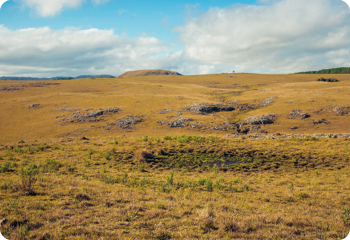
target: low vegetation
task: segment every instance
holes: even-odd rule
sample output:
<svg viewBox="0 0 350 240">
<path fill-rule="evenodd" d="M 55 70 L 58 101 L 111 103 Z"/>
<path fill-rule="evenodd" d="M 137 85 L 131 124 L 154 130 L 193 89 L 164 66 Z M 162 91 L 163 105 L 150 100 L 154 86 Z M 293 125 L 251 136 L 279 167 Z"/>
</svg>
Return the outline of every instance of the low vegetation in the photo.
<svg viewBox="0 0 350 240">
<path fill-rule="evenodd" d="M 3 235 L 12 239 L 198 239 L 342 239 L 350 229 L 349 191 L 350 187 L 348 139 L 318 139 L 313 137 L 267 140 L 258 140 L 246 138 L 228 139 L 211 136 L 168 136 L 162 138 L 142 137 L 133 137 L 96 138 L 88 140 L 68 139 L 52 142 L 31 142 L 19 144 L 12 148 L 1 148 L 0 153 L 1 172 L 0 177 L 0 219 L 6 219 L 0 228 Z"/>
</svg>

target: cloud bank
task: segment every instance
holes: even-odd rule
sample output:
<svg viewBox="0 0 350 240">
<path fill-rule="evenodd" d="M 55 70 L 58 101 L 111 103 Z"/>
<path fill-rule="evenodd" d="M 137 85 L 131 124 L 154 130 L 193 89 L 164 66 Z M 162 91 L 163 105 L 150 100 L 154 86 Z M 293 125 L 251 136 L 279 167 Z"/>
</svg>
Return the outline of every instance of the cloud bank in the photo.
<svg viewBox="0 0 350 240">
<path fill-rule="evenodd" d="M 254 6 L 242 6 L 234 5 L 226 9 L 213 8 L 198 18 L 189 20 L 185 25 L 178 28 L 183 45 L 186 60 L 206 64 L 211 63 L 215 65 L 225 64 L 249 66 L 258 69 L 265 69 L 271 72 L 291 72 L 301 70 L 317 69 L 321 67 L 345 65 L 350 65 L 348 54 L 350 47 L 350 13 L 348 7 L 342 1 L 320 0 L 284 0 L 282 1 L 268 1 L 270 5 Z"/>
<path fill-rule="evenodd" d="M 37 14 L 43 17 L 52 17 L 58 14 L 63 10 L 69 8 L 73 8 L 77 7 L 86 2 L 86 0 L 17 0 L 23 3 L 25 5 L 35 10 Z M 110 1 L 108 0 L 92 0 L 90 1 L 94 4 L 99 4 L 104 3 Z"/>
<path fill-rule="evenodd" d="M 52 30 L 48 27 L 18 30 L 14 31 L 0 25 L 0 75 L 21 75 L 46 76 L 92 74 L 112 74 L 117 75 L 129 70 L 164 68 L 187 74 L 199 74 L 229 72 L 233 70 L 240 72 L 271 73 L 290 73 L 300 71 L 350 65 L 350 12 L 345 3 L 340 0 L 308 0 L 306 5 L 305 0 L 259 0 L 263 5 L 254 6 L 242 5 L 236 5 L 226 8 L 213 8 L 196 18 L 188 19 L 185 24 L 176 28 L 183 50 L 173 53 L 171 44 L 165 43 L 153 37 L 145 37 L 131 38 L 117 35 L 111 30 L 65 28 L 61 30 Z M 65 7 L 76 7 L 85 0 L 59 0 L 55 9 L 45 0 L 22 0 L 38 6 L 42 15 L 55 14 Z M 102 0 L 93 0 L 101 4 Z"/>
<path fill-rule="evenodd" d="M 72 75 L 86 73 L 109 73 L 118 74 L 125 70 L 150 67 L 157 65 L 161 62 L 166 63 L 166 59 L 162 61 L 161 58 L 167 58 L 167 56 L 154 56 L 157 54 L 169 51 L 166 44 L 153 37 L 128 38 L 116 35 L 112 30 L 103 30 L 93 29 L 83 30 L 72 28 L 68 28 L 61 30 L 52 30 L 48 27 L 42 28 L 35 28 L 12 31 L 3 26 L 0 26 L 0 64 L 0 75 L 17 74 L 23 74 L 28 73 L 34 75 L 42 73 L 45 75 Z"/>
<path fill-rule="evenodd" d="M 2 4 L 8 0 L 0 0 L 0 8 Z"/>
</svg>

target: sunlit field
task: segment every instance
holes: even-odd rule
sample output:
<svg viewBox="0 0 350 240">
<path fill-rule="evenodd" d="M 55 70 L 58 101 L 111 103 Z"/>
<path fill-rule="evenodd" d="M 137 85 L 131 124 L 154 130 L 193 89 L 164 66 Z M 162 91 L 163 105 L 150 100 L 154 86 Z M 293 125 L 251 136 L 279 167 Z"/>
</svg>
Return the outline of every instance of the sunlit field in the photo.
<svg viewBox="0 0 350 240">
<path fill-rule="evenodd" d="M 13 89 L 0 92 L 0 232 L 9 239 L 77 239 L 343 239 L 350 231 L 349 120 L 349 93 L 350 81 L 348 75 L 335 75 L 339 82 L 318 82 L 319 75 L 281 75 L 222 74 L 197 76 L 151 76 L 143 77 L 32 82 L 0 81 L 0 88 Z"/>
</svg>

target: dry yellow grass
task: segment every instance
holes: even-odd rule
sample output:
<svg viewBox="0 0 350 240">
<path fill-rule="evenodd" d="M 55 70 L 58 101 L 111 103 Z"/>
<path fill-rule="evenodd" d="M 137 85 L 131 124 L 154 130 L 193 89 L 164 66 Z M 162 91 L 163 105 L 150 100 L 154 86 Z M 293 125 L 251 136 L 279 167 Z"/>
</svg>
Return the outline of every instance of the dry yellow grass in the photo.
<svg viewBox="0 0 350 240">
<path fill-rule="evenodd" d="M 283 133 L 349 133 L 349 115 L 335 116 L 334 107 L 348 106 L 350 81 L 347 75 L 336 75 L 340 82 L 334 83 L 316 82 L 320 76 L 310 75 L 287 75 L 221 74 L 197 76 L 153 76 L 129 78 L 72 80 L 43 82 L 61 84 L 36 87 L 27 82 L 9 81 L 0 81 L 0 86 L 18 86 L 19 91 L 0 91 L 0 219 L 7 219 L 0 226 L 1 233 L 12 239 L 233 239 L 343 239 L 350 229 L 350 210 L 349 139 L 315 138 L 311 136 L 287 139 Z M 244 118 L 254 115 L 277 113 L 276 123 L 261 126 L 269 135 L 275 134 L 279 139 L 249 139 L 250 134 L 235 138 L 222 138 L 227 134 L 234 133 L 234 129 L 216 131 L 211 128 L 224 122 L 241 123 Z M 231 100 L 239 100 L 241 104 L 259 106 L 251 110 L 226 112 L 202 115 L 181 109 L 194 103 L 218 103 L 229 104 Z M 90 112 L 103 108 L 108 108 L 119 107 L 119 113 L 106 112 L 100 117 L 105 120 L 97 122 L 70 122 L 55 117 L 63 115 L 70 117 L 74 111 L 61 111 L 66 108 L 77 109 L 89 108 Z M 173 128 L 156 122 L 160 120 L 170 121 L 177 110 L 181 110 L 184 118 L 193 118 L 193 123 L 206 123 L 206 128 Z M 116 121 L 129 116 L 144 116 L 132 129 L 119 127 Z M 312 116 L 306 119 L 290 119 L 289 113 L 294 109 L 301 109 Z M 277 97 L 276 101 L 265 108 L 260 107 L 261 101 L 270 97 Z M 32 190 L 26 185 L 33 169 L 33 179 L 38 178 Z M 330 124 L 313 125 L 312 120 L 327 119 Z M 163 109 L 173 109 L 171 113 L 161 114 Z M 41 104 L 37 107 L 25 108 L 29 104 Z"/>
<path fill-rule="evenodd" d="M 129 78 L 103 79 L 91 79 L 60 81 L 52 81 L 61 84 L 41 87 L 23 87 L 18 91 L 2 91 L 0 95 L 0 133 L 0 143 L 14 142 L 22 140 L 36 140 L 60 137 L 78 136 L 114 136 L 118 135 L 135 136 L 145 135 L 152 136 L 163 136 L 167 134 L 178 135 L 184 134 L 191 135 L 195 134 L 223 136 L 230 132 L 217 131 L 211 130 L 212 126 L 220 125 L 224 121 L 238 122 L 252 115 L 276 113 L 277 117 L 276 123 L 267 125 L 263 127 L 268 133 L 344 133 L 349 131 L 350 123 L 347 116 L 336 116 L 332 110 L 336 107 L 347 106 L 350 99 L 347 93 L 350 86 L 350 81 L 348 75 L 340 75 L 336 76 L 341 82 L 335 83 L 316 82 L 319 76 L 311 75 L 291 75 L 222 74 L 218 75 L 188 76 L 153 76 Z M 209 124 L 207 130 L 198 130 L 190 128 L 171 128 L 167 125 L 162 126 L 156 122 L 162 120 L 170 120 L 166 117 L 177 115 L 173 112 L 195 103 L 229 103 L 230 100 L 238 100 L 242 103 L 254 104 L 259 107 L 254 110 L 239 112 L 239 111 L 215 113 L 215 116 L 205 115 L 199 115 L 194 112 L 183 111 L 183 117 L 193 118 L 194 123 L 200 122 Z M 121 109 L 120 113 L 104 116 L 105 121 L 94 123 L 87 122 L 70 124 L 55 118 L 61 115 L 69 115 L 69 112 L 61 112 L 65 106 L 73 109 L 88 108 L 95 110 L 102 108 L 117 107 Z M 125 130 L 115 126 L 109 130 L 102 129 L 109 123 L 114 123 L 118 119 L 130 115 L 146 115 L 145 119 L 132 130 Z M 301 109 L 305 112 L 311 114 L 311 118 L 302 120 L 296 119 L 288 119 L 288 113 L 294 109 Z M 277 101 L 265 108 L 259 108 L 261 102 L 255 103 L 254 100 L 262 100 L 271 97 L 277 97 Z M 27 83 L 15 81 L 0 81 L 0 86 L 19 85 Z M 311 120 L 327 119 L 331 124 L 324 124 L 314 125 Z M 24 107 L 30 104 L 40 104 L 40 108 L 30 109 Z M 170 114 L 159 114 L 164 109 L 174 109 Z M 297 131 L 289 129 L 292 125 L 298 127 Z M 333 108 L 326 108 L 332 104 Z M 314 111 L 321 111 L 315 115 Z"/>
<path fill-rule="evenodd" d="M 350 227 L 349 191 L 350 187 L 348 141 L 333 139 L 326 141 L 305 139 L 260 141 L 247 139 L 229 140 L 209 138 L 185 143 L 178 140 L 118 138 L 96 138 L 91 140 L 49 141 L 44 143 L 22 144 L 11 149 L 0 149 L 1 166 L 5 166 L 5 162 L 11 163 L 8 170 L 0 174 L 0 219 L 7 218 L 1 229 L 2 234 L 12 239 L 199 239 L 340 239 L 346 235 Z M 220 152 L 224 147 L 229 155 L 227 160 L 240 154 L 242 163 L 240 168 L 220 167 L 201 165 L 194 169 L 183 166 L 175 167 L 179 159 L 190 159 L 194 154 L 199 159 L 221 159 Z M 40 173 L 32 195 L 28 195 L 12 187 L 20 180 L 18 170 L 33 163 L 41 166 Z M 141 153 L 137 150 L 148 148 L 148 154 L 160 148 L 168 149 L 167 155 L 148 158 L 146 162 L 135 161 L 133 155 Z M 265 159 L 265 163 L 247 164 L 251 153 L 255 153 L 254 159 Z M 209 149 L 211 153 L 199 153 Z"/>
</svg>

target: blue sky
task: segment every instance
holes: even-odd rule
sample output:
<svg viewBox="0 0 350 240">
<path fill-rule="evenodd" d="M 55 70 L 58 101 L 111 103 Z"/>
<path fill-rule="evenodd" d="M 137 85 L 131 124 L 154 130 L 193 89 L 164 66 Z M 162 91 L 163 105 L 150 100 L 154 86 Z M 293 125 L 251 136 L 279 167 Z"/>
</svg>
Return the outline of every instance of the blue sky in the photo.
<svg viewBox="0 0 350 240">
<path fill-rule="evenodd" d="M 118 75 L 128 70 L 164 68 L 187 74 L 204 74 L 236 71 L 240 72 L 281 73 L 350 65 L 350 8 L 340 0 L 271 0 L 241 1 L 215 0 L 199 1 L 183 0 L 177 1 L 103 0 L 10 0 L 0 8 L 0 76 L 6 75 L 47 76 L 91 74 L 109 74 Z"/>
</svg>

